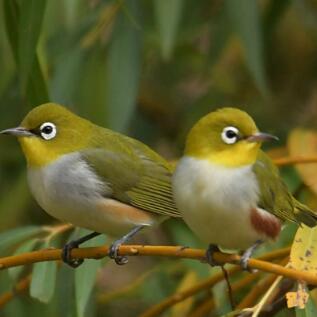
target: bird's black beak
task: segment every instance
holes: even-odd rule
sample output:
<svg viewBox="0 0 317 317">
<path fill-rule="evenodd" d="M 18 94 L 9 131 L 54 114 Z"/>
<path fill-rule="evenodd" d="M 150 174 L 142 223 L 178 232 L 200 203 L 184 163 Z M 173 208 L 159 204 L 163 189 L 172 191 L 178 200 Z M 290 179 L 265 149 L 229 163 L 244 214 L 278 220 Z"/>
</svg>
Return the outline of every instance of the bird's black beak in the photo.
<svg viewBox="0 0 317 317">
<path fill-rule="evenodd" d="M 278 141 L 279 139 L 279 138 L 273 135 L 266 133 L 260 132 L 258 132 L 252 135 L 247 137 L 246 140 L 249 142 L 257 142 L 274 141 L 272 140 Z"/>
<path fill-rule="evenodd" d="M 20 137 L 27 137 L 34 136 L 34 134 L 30 132 L 30 131 L 25 128 L 21 127 L 17 127 L 15 128 L 6 129 L 1 131 L 0 130 L 0 134 L 6 134 L 15 136 Z"/>
</svg>

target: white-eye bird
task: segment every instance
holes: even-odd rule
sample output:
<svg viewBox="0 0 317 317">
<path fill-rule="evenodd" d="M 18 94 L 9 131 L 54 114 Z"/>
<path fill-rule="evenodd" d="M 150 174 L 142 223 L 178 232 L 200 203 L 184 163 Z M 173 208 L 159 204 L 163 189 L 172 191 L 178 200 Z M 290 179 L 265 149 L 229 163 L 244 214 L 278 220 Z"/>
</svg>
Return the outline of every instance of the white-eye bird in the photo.
<svg viewBox="0 0 317 317">
<path fill-rule="evenodd" d="M 246 112 L 233 108 L 223 108 L 208 114 L 197 122 L 190 131 L 187 138 L 183 157 L 178 162 L 172 181 L 173 195 L 177 206 L 185 222 L 199 238 L 210 245 L 207 255 L 212 262 L 210 253 L 215 245 L 227 249 L 247 250 L 242 258 L 242 266 L 246 269 L 247 261 L 256 245 L 263 241 L 277 238 L 280 232 L 282 221 L 287 220 L 312 227 L 317 224 L 317 215 L 306 206 L 297 201 L 290 193 L 280 177 L 277 168 L 270 159 L 260 148 L 262 141 L 278 139 L 272 135 L 260 132 L 253 120 Z"/>
<path fill-rule="evenodd" d="M 172 198 L 171 183 L 172 169 L 168 163 L 146 145 L 134 139 L 96 125 L 89 121 L 78 116 L 61 106 L 53 103 L 48 103 L 39 106 L 30 111 L 18 127 L 1 131 L 2 134 L 9 134 L 17 136 L 27 161 L 27 172 L 29 186 L 34 197 L 40 206 L 50 215 L 60 220 L 95 231 L 89 235 L 65 245 L 62 256 L 64 261 L 75 268 L 83 262 L 69 257 L 71 249 L 101 233 L 117 237 L 124 236 L 112 244 L 110 255 L 119 264 L 126 264 L 127 258 L 118 255 L 118 247 L 129 240 L 136 233 L 144 227 L 155 225 L 169 216 L 180 217 Z"/>
</svg>

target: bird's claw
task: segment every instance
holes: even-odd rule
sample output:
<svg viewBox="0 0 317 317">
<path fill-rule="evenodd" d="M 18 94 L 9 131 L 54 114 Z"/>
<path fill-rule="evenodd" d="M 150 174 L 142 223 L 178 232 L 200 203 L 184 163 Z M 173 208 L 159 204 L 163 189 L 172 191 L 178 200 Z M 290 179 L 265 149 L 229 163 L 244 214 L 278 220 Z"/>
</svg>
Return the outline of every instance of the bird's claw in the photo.
<svg viewBox="0 0 317 317">
<path fill-rule="evenodd" d="M 219 252 L 220 251 L 217 245 L 210 244 L 207 249 L 206 252 L 206 259 L 208 264 L 213 267 L 216 266 L 220 266 L 222 265 L 218 263 L 214 260 L 213 255 L 215 252 Z"/>
<path fill-rule="evenodd" d="M 241 257 L 240 261 L 240 265 L 243 271 L 247 271 L 251 273 L 252 273 L 252 268 L 251 270 L 248 266 L 248 264 L 250 257 L 250 255 L 246 253 L 244 253 Z"/>
<path fill-rule="evenodd" d="M 247 271 L 251 273 L 252 273 L 255 271 L 250 268 L 249 269 L 248 263 L 252 255 L 255 250 L 262 242 L 261 240 L 258 240 L 242 254 L 240 261 L 240 265 L 243 270 L 243 271 Z"/>
<path fill-rule="evenodd" d="M 128 263 L 128 257 L 126 256 L 120 256 L 118 253 L 120 245 L 121 247 L 121 242 L 114 242 L 110 247 L 109 253 L 109 257 L 114 260 L 117 265 L 124 265 Z"/>
<path fill-rule="evenodd" d="M 66 244 L 65 244 L 62 250 L 62 256 L 61 254 L 62 261 L 68 265 L 73 268 L 76 268 L 80 266 L 84 261 L 83 259 L 71 258 L 71 253 L 72 249 L 77 248 L 78 248 L 78 244 L 72 241 Z"/>
</svg>

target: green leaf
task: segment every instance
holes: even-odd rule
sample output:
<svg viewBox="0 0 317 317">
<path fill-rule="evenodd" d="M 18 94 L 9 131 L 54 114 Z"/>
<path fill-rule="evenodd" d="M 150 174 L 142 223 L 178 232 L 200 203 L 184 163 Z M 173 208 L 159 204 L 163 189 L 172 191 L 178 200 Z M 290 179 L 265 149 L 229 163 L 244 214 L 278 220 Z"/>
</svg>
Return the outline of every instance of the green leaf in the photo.
<svg viewBox="0 0 317 317">
<path fill-rule="evenodd" d="M 39 238 L 33 238 L 35 239 L 31 239 L 20 245 L 16 250 L 13 255 L 16 255 L 21 254 L 32 251 L 35 247 L 39 240 L 37 239 Z M 16 266 L 18 267 L 13 267 L 8 269 L 8 271 L 10 278 L 14 281 L 16 281 L 19 277 L 24 268 L 24 266 Z"/>
<path fill-rule="evenodd" d="M 36 49 L 38 40 L 40 33 L 45 9 L 46 5 L 46 0 L 21 0 L 20 3 L 20 13 L 18 33 L 18 61 L 21 83 L 22 87 L 25 87 L 36 58 Z"/>
<path fill-rule="evenodd" d="M 120 12 L 116 22 L 109 50 L 107 68 L 107 94 L 108 116 L 109 121 L 108 125 L 110 128 L 121 132 L 126 130 L 130 119 L 134 111 L 138 92 L 140 69 L 141 32 L 126 14 Z M 126 8 L 134 17 L 138 15 L 138 2 L 134 0 L 125 2 Z"/>
<path fill-rule="evenodd" d="M 107 102 L 106 91 L 104 85 L 107 79 L 105 70 L 106 68 L 106 57 L 104 49 L 100 48 L 99 46 L 95 46 L 87 55 L 84 62 L 81 65 L 81 78 L 79 88 L 79 92 L 77 92 L 76 108 L 80 107 L 80 113 L 91 120 L 95 123 L 103 126 L 107 126 L 107 110 L 106 106 Z M 91 106 L 91 100 L 95 100 L 93 106 Z"/>
<path fill-rule="evenodd" d="M 95 284 L 96 277 L 97 271 L 101 265 L 101 260 L 86 260 L 82 265 L 76 269 L 75 274 L 75 292 L 77 312 L 77 316 L 81 317 L 86 316 L 85 311 Z M 106 243 L 105 242 L 105 235 L 101 235 L 81 245 L 85 247 L 90 247 Z M 83 236 L 91 232 L 81 228 L 80 232 Z"/>
<path fill-rule="evenodd" d="M 42 0 L 36 3 L 40 3 L 38 17 L 30 22 L 29 19 L 33 19 L 33 11 L 37 11 L 38 9 L 31 9 L 32 6 L 22 13 L 22 19 L 20 13 L 23 8 L 19 8 L 17 1 L 13 0 L 11 1 L 4 1 L 4 9 L 7 32 L 9 40 L 15 61 L 19 68 L 19 74 L 21 78 L 22 93 L 25 95 L 27 103 L 30 105 L 37 105 L 48 101 L 49 99 L 47 88 L 41 69 L 36 52 L 36 45 L 40 28 L 32 37 L 31 43 L 23 43 L 29 40 L 28 36 L 29 28 L 33 30 L 34 25 L 39 25 L 39 20 L 43 18 L 41 15 L 41 9 L 44 14 L 44 5 L 46 1 Z M 22 6 L 28 7 L 29 1 L 23 0 Z M 34 51 L 32 56 L 31 51 L 33 46 Z M 23 32 L 27 32 L 26 36 Z M 24 35 L 25 39 L 21 39 Z M 27 52 L 23 52 L 25 48 Z M 25 56 L 21 56 L 25 53 Z M 34 3 L 35 0 L 31 1 Z"/>
<path fill-rule="evenodd" d="M 57 268 L 57 261 L 47 261 L 46 262 L 42 262 L 34 264 L 32 274 L 32 279 L 30 287 L 30 296 L 44 303 L 48 303 L 54 294 L 55 288 Z M 50 246 L 48 241 L 45 241 L 42 246 L 42 248 L 49 248 Z"/>
<path fill-rule="evenodd" d="M 18 228 L 7 231 L 4 232 L 0 234 L 0 253 L 4 252 L 4 251 L 13 246 L 41 232 L 42 232 L 42 228 L 37 226 L 26 226 L 24 227 Z"/>
<path fill-rule="evenodd" d="M 237 34 L 241 41 L 245 51 L 247 65 L 254 79 L 256 84 L 263 95 L 267 95 L 268 91 L 265 72 L 264 68 L 263 39 L 260 20 L 258 1 L 250 0 L 245 0 L 235 1 L 225 0 L 225 9 L 232 24 L 232 28 Z"/>
<path fill-rule="evenodd" d="M 180 23 L 181 18 L 184 4 L 184 0 L 169 0 L 171 1 L 154 0 L 154 6 L 155 16 L 161 39 L 161 45 L 162 55 L 165 60 L 169 60 L 172 54 L 175 45 L 175 41 Z"/>
<path fill-rule="evenodd" d="M 81 51 L 79 47 L 75 47 L 70 50 L 65 50 L 65 53 L 61 55 L 59 59 L 57 59 L 55 67 L 55 71 L 52 78 L 50 84 L 52 100 L 59 103 L 67 105 L 73 104 L 74 98 L 78 92 L 78 80 L 81 76 L 81 68 L 84 62 L 87 57 L 84 51 Z"/>
<path fill-rule="evenodd" d="M 4 14 L 4 13 L 1 6 L 0 7 L 0 50 L 2 58 L 0 58 L 0 67 L 1 71 L 0 82 L 0 97 L 1 97 L 3 93 L 7 91 L 9 85 L 15 74 L 15 66 L 13 57 L 11 53 L 10 47 L 10 43 L 8 41 L 7 35 L 5 31 Z"/>
<path fill-rule="evenodd" d="M 13 1 L 3 1 L 4 9 L 4 15 L 7 32 L 6 33 L 8 37 L 16 63 L 18 62 L 18 36 L 19 14 L 19 9 L 16 0 L 11 0 Z"/>
</svg>

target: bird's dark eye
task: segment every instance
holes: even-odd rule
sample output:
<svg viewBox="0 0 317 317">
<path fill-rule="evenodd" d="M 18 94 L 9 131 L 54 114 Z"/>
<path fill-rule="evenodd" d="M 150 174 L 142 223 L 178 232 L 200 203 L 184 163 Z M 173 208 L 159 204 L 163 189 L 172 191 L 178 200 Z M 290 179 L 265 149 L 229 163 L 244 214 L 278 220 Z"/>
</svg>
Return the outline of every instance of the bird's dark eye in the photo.
<svg viewBox="0 0 317 317">
<path fill-rule="evenodd" d="M 50 140 L 52 139 L 56 136 L 57 132 L 56 125 L 50 122 L 45 122 L 47 123 L 43 123 L 40 128 L 40 134 L 42 138 L 46 140 Z"/>
<path fill-rule="evenodd" d="M 237 128 L 230 126 L 224 128 L 221 134 L 222 140 L 227 144 L 233 144 L 237 142 L 239 138 L 239 131 Z"/>
<path fill-rule="evenodd" d="M 235 131 L 231 130 L 227 130 L 226 133 L 226 137 L 232 139 L 230 138 L 235 138 L 237 135 Z"/>
<path fill-rule="evenodd" d="M 49 134 L 53 131 L 53 127 L 51 126 L 46 126 L 42 128 L 41 131 L 41 132 L 45 134 Z"/>
</svg>

